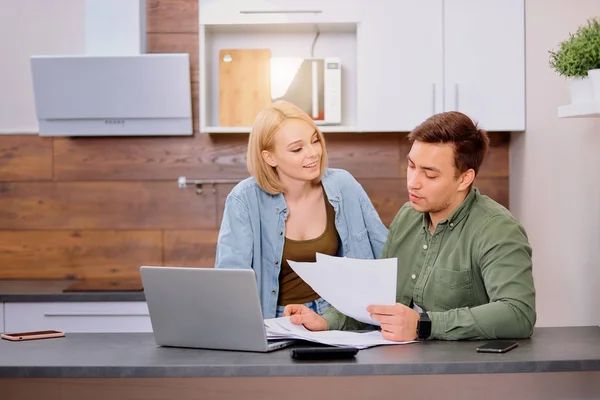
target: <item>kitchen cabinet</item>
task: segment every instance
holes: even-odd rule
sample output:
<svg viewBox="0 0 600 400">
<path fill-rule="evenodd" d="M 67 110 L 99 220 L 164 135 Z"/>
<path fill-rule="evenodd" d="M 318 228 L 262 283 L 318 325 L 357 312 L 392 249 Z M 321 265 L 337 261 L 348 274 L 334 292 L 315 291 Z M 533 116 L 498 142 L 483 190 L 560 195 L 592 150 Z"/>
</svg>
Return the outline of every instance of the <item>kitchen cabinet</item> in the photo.
<svg viewBox="0 0 600 400">
<path fill-rule="evenodd" d="M 362 2 L 361 21 L 357 29 L 357 66 L 358 128 L 365 131 L 409 131 L 426 118 L 438 112 L 455 110 L 463 112 L 480 123 L 482 128 L 492 131 L 522 131 L 525 127 L 525 69 L 524 0 L 432 0 L 417 2 L 406 0 L 379 0 L 371 2 Z"/>
<path fill-rule="evenodd" d="M 459 110 L 480 124 L 481 128 L 491 131 L 523 131 L 525 127 L 525 67 L 524 0 L 348 0 L 262 0 L 235 1 L 223 0 L 199 0 L 200 87 L 199 92 L 200 132 L 205 133 L 228 133 L 249 132 L 251 127 L 228 127 L 218 125 L 218 53 L 223 48 L 244 49 L 270 48 L 273 56 L 298 57 L 340 57 L 342 66 L 342 124 L 321 127 L 324 132 L 407 132 L 432 115 L 444 111 Z M 317 31 L 320 35 L 315 43 Z"/>
<path fill-rule="evenodd" d="M 291 23 L 335 23 L 356 22 L 359 17 L 361 0 L 246 0 L 242 1 L 234 0 L 199 0 L 199 23 L 205 25 L 245 25 Z"/>
<path fill-rule="evenodd" d="M 126 302 L 34 302 L 28 303 L 14 302 L 4 303 L 4 328 L 6 332 L 15 332 L 53 329 L 65 332 L 152 332 L 151 324 L 146 302 L 140 301 Z"/>
</svg>

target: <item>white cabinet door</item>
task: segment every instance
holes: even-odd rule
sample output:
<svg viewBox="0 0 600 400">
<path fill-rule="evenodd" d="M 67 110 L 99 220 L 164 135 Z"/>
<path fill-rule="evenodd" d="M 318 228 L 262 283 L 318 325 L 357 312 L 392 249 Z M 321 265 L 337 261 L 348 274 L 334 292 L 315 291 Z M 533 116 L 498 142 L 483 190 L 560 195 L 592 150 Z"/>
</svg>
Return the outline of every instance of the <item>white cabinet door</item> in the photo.
<svg viewBox="0 0 600 400">
<path fill-rule="evenodd" d="M 361 20 L 357 29 L 357 94 L 358 126 L 360 130 L 371 131 L 410 131 L 417 125 L 435 113 L 443 111 L 443 57 L 442 38 L 443 16 L 442 0 L 415 1 L 407 0 L 374 0 L 361 2 Z"/>
<path fill-rule="evenodd" d="M 36 303 L 5 303 L 5 328 L 7 332 L 16 332 L 54 329 L 65 332 L 152 332 L 152 329 L 146 302 L 68 302 Z"/>
<path fill-rule="evenodd" d="M 5 332 L 4 327 L 4 304 L 2 303 L 0 303 L 0 333 Z"/>
<path fill-rule="evenodd" d="M 525 73 L 524 0 L 444 0 L 445 25 L 444 34 L 445 58 L 445 110 L 457 110 L 463 112 L 480 123 L 482 128 L 489 130 L 504 131 L 519 131 L 525 129 Z"/>
<path fill-rule="evenodd" d="M 297 23 L 354 23 L 358 21 L 360 16 L 359 9 L 360 0 L 232 0 L 200 0 L 199 7 L 199 23 L 205 25 L 252 24 Z"/>
</svg>

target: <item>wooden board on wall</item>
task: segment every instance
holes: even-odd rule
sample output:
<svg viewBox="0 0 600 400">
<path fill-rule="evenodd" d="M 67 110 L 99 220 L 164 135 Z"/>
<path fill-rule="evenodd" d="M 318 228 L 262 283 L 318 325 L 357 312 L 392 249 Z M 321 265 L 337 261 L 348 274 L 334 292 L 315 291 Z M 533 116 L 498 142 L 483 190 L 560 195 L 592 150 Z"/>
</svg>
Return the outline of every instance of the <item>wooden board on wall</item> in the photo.
<svg viewBox="0 0 600 400">
<path fill-rule="evenodd" d="M 405 135 L 396 133 L 331 133 L 325 135 L 330 167 L 346 169 L 356 178 L 397 178 L 402 177 L 401 162 L 408 152 L 408 144 L 404 145 L 400 142 Z"/>
<path fill-rule="evenodd" d="M 164 246 L 164 265 L 171 266 L 196 267 L 214 267 L 216 255 L 216 245 L 218 237 L 218 230 L 174 230 L 164 232 L 163 240 Z"/>
<path fill-rule="evenodd" d="M 197 33 L 199 28 L 198 11 L 198 0 L 147 0 L 146 6 L 147 20 L 146 32 L 150 33 Z"/>
<path fill-rule="evenodd" d="M 49 231 L 0 231 L 0 279 L 60 279 L 109 278 L 113 277 L 126 278 L 138 278 L 140 265 L 162 265 L 162 240 L 160 231 L 130 231 L 122 230 L 88 231 L 51 230 Z"/>
<path fill-rule="evenodd" d="M 246 167 L 247 135 L 217 135 L 213 137 L 209 135 L 199 134 L 193 137 L 179 138 L 117 138 L 55 139 L 55 171 L 56 179 L 61 181 L 80 180 L 146 180 L 171 179 L 174 183 L 180 175 L 191 179 L 243 179 L 249 176 Z"/>
<path fill-rule="evenodd" d="M 216 228 L 216 197 L 212 190 L 205 190 L 202 195 L 196 195 L 193 187 L 178 189 L 176 182 L 72 182 L 0 183 L 0 230 L 63 229 L 197 229 Z"/>
</svg>

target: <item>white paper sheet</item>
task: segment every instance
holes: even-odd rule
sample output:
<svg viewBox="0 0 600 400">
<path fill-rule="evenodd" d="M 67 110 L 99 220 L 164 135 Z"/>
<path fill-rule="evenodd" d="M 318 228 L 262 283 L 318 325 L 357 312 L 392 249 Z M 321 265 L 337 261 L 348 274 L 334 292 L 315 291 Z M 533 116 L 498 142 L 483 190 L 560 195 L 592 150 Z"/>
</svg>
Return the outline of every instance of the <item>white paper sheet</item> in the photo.
<svg viewBox="0 0 600 400">
<path fill-rule="evenodd" d="M 381 345 L 395 345 L 413 343 L 416 341 L 402 342 L 391 341 L 384 339 L 380 331 L 371 331 L 362 333 L 341 331 L 337 330 L 314 332 L 307 330 L 303 325 L 296 325 L 291 322 L 290 317 L 283 317 L 279 318 L 264 319 L 268 339 L 299 339 L 335 346 L 351 346 L 360 349 Z"/>
<path fill-rule="evenodd" d="M 368 305 L 392 305 L 396 304 L 397 258 L 370 260 L 357 259 L 342 257 L 335 257 L 317 253 L 317 261 L 313 263 L 309 262 L 296 262 L 287 260 L 291 268 L 320 296 L 342 313 L 362 322 L 379 326 L 378 322 L 371 319 L 366 309 Z"/>
</svg>

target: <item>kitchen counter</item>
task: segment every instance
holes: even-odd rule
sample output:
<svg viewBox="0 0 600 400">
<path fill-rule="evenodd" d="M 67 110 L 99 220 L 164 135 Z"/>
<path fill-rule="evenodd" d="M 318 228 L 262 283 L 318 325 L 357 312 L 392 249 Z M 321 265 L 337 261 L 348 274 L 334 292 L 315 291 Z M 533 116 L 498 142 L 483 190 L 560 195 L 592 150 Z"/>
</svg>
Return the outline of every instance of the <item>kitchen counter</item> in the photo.
<svg viewBox="0 0 600 400">
<path fill-rule="evenodd" d="M 145 301 L 144 291 L 84 292 L 62 292 L 76 281 L 70 280 L 0 280 L 0 302 L 105 302 L 132 301 Z"/>
<path fill-rule="evenodd" d="M 103 334 L 69 334 L 64 338 L 22 342 L 0 341 L 0 393 L 7 393 L 11 399 L 50 395 L 60 399 L 77 398 L 197 398 L 200 393 L 206 398 L 306 399 L 310 390 L 320 394 L 320 398 L 362 399 L 377 396 L 389 397 L 402 392 L 402 398 L 425 398 L 442 395 L 447 399 L 482 398 L 490 399 L 513 398 L 583 398 L 600 393 L 600 327 L 566 327 L 562 328 L 536 328 L 532 339 L 520 340 L 517 348 L 505 354 L 482 354 L 474 350 L 485 341 L 432 341 L 393 346 L 381 346 L 359 351 L 355 359 L 324 361 L 296 361 L 290 358 L 289 348 L 269 353 L 260 353 L 160 347 L 156 345 L 152 334 L 107 333 Z"/>
<path fill-rule="evenodd" d="M 289 348 L 263 354 L 259 353 L 158 347 L 151 333 L 133 333 L 67 334 L 66 338 L 21 342 L 0 341 L 0 377 L 208 377 L 231 376 L 318 376 L 345 375 L 456 374 L 591 371 L 600 371 L 600 327 L 571 327 L 567 328 L 537 328 L 532 339 L 520 340 L 517 348 L 505 354 L 485 354 L 474 351 L 483 341 L 431 341 L 395 346 L 382 346 L 359 351 L 355 360 L 332 362 L 296 362 L 289 357 Z"/>
</svg>

